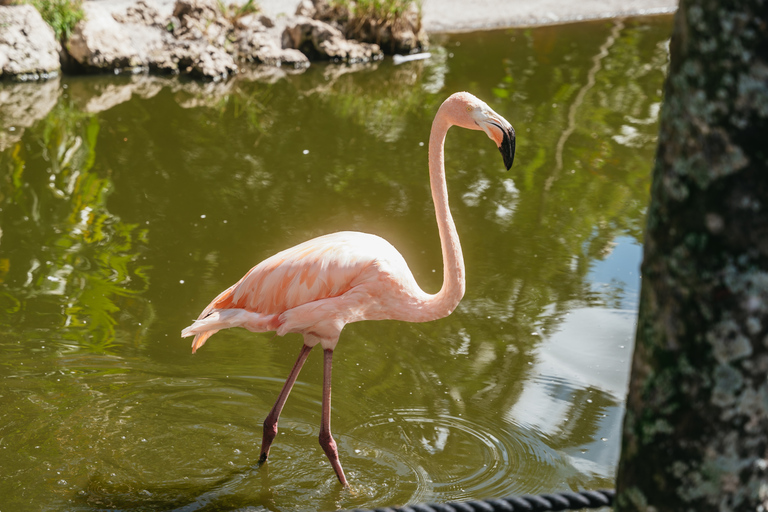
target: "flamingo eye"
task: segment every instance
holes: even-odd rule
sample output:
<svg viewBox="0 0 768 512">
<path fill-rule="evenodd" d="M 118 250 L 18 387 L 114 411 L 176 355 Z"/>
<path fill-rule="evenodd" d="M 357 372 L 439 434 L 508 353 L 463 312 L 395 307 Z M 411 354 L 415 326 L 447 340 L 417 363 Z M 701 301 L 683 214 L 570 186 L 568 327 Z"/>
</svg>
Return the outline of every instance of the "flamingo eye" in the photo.
<svg viewBox="0 0 768 512">
<path fill-rule="evenodd" d="M 469 105 L 468 104 L 466 108 L 467 112 L 471 112 L 473 109 L 473 107 Z"/>
</svg>

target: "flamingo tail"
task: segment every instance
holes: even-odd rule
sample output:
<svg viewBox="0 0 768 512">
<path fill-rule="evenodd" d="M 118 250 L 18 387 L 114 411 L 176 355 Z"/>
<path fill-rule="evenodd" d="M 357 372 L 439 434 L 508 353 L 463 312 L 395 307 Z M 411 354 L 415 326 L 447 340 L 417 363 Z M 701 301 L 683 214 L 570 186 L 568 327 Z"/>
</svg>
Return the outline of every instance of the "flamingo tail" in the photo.
<svg viewBox="0 0 768 512">
<path fill-rule="evenodd" d="M 207 340 L 211 336 L 220 330 L 232 327 L 243 327 L 253 332 L 265 332 L 275 330 L 278 326 L 278 315 L 254 313 L 243 309 L 214 309 L 204 317 L 194 321 L 193 324 L 182 330 L 181 337 L 195 336 L 192 346 L 192 352 L 195 353 Z"/>
<path fill-rule="evenodd" d="M 213 331 L 208 331 L 195 335 L 192 345 L 192 353 L 194 354 L 200 347 L 204 345 L 208 338 L 219 331 L 216 330 L 211 330 Z"/>
</svg>

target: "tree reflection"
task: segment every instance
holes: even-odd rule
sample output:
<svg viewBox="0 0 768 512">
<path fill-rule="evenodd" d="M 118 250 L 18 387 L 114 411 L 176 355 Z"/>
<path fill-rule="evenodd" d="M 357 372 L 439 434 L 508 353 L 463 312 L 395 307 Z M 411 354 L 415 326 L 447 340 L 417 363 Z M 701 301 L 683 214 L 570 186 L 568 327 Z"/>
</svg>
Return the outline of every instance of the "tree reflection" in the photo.
<svg viewBox="0 0 768 512">
<path fill-rule="evenodd" d="M 2 190 L 3 275 L 0 287 L 6 314 L 2 316 L 3 329 L 21 339 L 51 338 L 65 346 L 99 352 L 110 351 L 117 340 L 140 342 L 132 327 L 118 329 L 118 325 L 146 322 L 151 316 L 150 306 L 141 295 L 147 290 L 146 265 L 142 264 L 140 253 L 147 242 L 147 232 L 134 224 L 125 223 L 109 212 L 106 203 L 113 186 L 108 174 L 94 169 L 99 123 L 97 118 L 81 113 L 62 101 L 40 122 L 27 132 L 33 142 L 19 143 L 0 155 L 0 166 L 5 169 Z"/>
<path fill-rule="evenodd" d="M 505 482 L 484 490 L 510 493 L 509 480 L 526 492 L 610 485 L 618 447 L 595 449 L 621 415 L 621 385 L 599 381 L 588 366 L 578 378 L 560 374 L 562 360 L 602 348 L 588 343 L 607 329 L 586 312 L 605 311 L 616 324 L 632 324 L 626 284 L 617 279 L 597 286 L 589 273 L 612 253 L 618 236 L 641 243 L 669 22 L 630 21 L 446 36 L 431 59 L 394 66 L 389 60 L 361 69 L 317 65 L 301 75 L 285 75 L 266 83 L 240 80 L 212 87 L 144 76 L 73 80 L 53 111 L 0 154 L 0 248 L 0 296 L 2 340 L 52 338 L 69 347 L 137 357 L 136 363 L 107 361 L 77 385 L 105 396 L 98 408 L 82 400 L 75 413 L 64 411 L 59 437 L 72 439 L 66 448 L 110 464 L 77 472 L 98 503 L 151 504 L 153 498 L 137 494 L 135 489 L 160 490 L 164 485 L 131 480 L 150 473 L 168 484 L 169 503 L 183 502 L 229 471 L 233 447 L 242 447 L 234 463 L 245 467 L 250 453 L 231 432 L 259 437 L 257 421 L 242 410 L 272 400 L 293 360 L 295 336 L 282 341 L 237 330 L 218 334 L 194 360 L 186 357 L 188 342 L 177 338 L 179 330 L 214 296 L 264 257 L 321 233 L 351 229 L 381 234 L 402 252 L 423 288 L 433 293 L 440 287 L 442 260 L 427 175 L 427 138 L 434 113 L 448 93 L 465 89 L 484 99 L 518 129 L 518 157 L 510 173 L 503 172 L 499 155 L 482 133 L 451 130 L 446 143 L 449 190 L 467 264 L 467 294 L 449 318 L 426 324 L 375 322 L 349 325 L 342 334 L 334 379 L 334 420 L 349 446 L 400 443 L 420 467 L 449 467 L 473 449 L 467 430 L 477 428 L 500 440 L 496 453 L 522 453 L 498 466 Z M 438 500 L 459 496 L 464 484 L 438 470 L 433 482 Z M 294 422 L 313 429 L 317 405 L 307 398 L 307 409 L 293 408 Z M 119 441 L 125 429 L 143 432 L 155 451 Z M 301 377 L 313 398 L 321 371 L 310 361 Z M 561 339 L 575 317 L 585 323 L 581 339 Z M 111 388 L 129 382 L 142 385 L 141 398 Z M 60 357 L 53 366 L 96 365 Z M 268 507 L 282 508 L 286 497 L 277 492 Z M 288 485 L 276 464 L 273 485 Z M 119 426 L 111 421 L 117 410 L 126 412 Z M 208 446 L 212 431 L 226 443 Z M 124 372 L 111 380 L 97 373 Z M 172 449 L 168 440 L 178 435 L 182 441 Z M 592 449 L 600 461 L 581 454 Z M 618 356 L 604 357 L 616 367 Z"/>
<path fill-rule="evenodd" d="M 497 154 L 478 162 L 449 150 L 449 166 L 463 171 L 449 176 L 454 211 L 468 263 L 468 291 L 457 312 L 439 323 L 410 327 L 413 338 L 422 342 L 416 363 L 393 347 L 379 346 L 371 354 L 351 356 L 368 361 L 377 383 L 371 390 L 384 400 L 398 389 L 410 389 L 427 407 L 478 416 L 495 411 L 512 411 L 535 379 L 540 342 L 558 331 L 566 315 L 580 307 L 621 307 L 625 294 L 623 282 L 611 282 L 605 289 L 595 289 L 587 277 L 594 264 L 610 255 L 616 237 L 628 235 L 642 243 L 642 220 L 647 199 L 660 90 L 667 58 L 666 46 L 645 26 L 636 22 L 618 22 L 593 36 L 593 56 L 586 52 L 583 40 L 576 48 L 563 28 L 510 31 L 517 44 L 503 49 L 506 74 L 493 89 L 497 99 L 491 106 L 516 125 L 521 148 L 511 177 L 492 172 Z M 556 384 L 549 393 L 561 393 L 568 410 L 551 418 L 556 436 L 549 438 L 549 445 L 565 451 L 598 440 L 604 412 L 620 407 L 623 395 L 592 387 L 582 389 Z M 463 60 L 460 76 L 473 75 L 475 62 Z M 385 380 L 385 375 L 403 374 L 407 385 Z M 600 475 L 602 485 L 610 485 L 611 471 Z M 447 353 L 460 353 L 464 355 L 444 360 Z M 484 229 L 462 229 L 462 223 Z M 470 91 L 483 96 L 482 86 Z M 445 400 L 446 392 L 459 400 Z"/>
<path fill-rule="evenodd" d="M 439 413 L 486 415 L 491 411 L 512 411 L 532 379 L 541 341 L 558 331 L 566 316 L 577 308 L 619 306 L 625 294 L 619 281 L 599 290 L 587 279 L 592 266 L 609 255 L 616 237 L 629 235 L 641 243 L 641 223 L 646 201 L 656 109 L 667 53 L 657 34 L 638 22 L 606 23 L 577 46 L 567 29 L 517 30 L 496 37 L 516 40 L 512 47 L 491 43 L 489 60 L 501 63 L 498 82 L 472 85 L 470 91 L 492 100 L 492 107 L 517 125 L 521 156 L 510 174 L 492 171 L 501 167 L 496 152 L 473 149 L 483 143 L 471 133 L 450 133 L 448 144 L 449 189 L 468 264 L 468 291 L 456 314 L 439 322 L 421 325 L 351 326 L 343 337 L 372 340 L 370 345 L 347 341 L 341 345 L 349 361 L 367 361 L 370 396 L 385 403 L 407 389 L 426 410 Z M 253 129 L 261 123 L 236 117 L 233 110 L 181 112 L 172 142 L 162 127 L 139 121 L 128 129 L 134 140 L 117 148 L 114 157 L 165 142 L 182 173 L 170 176 L 159 159 L 138 167 L 147 193 L 123 199 L 123 212 L 153 210 L 163 218 L 182 218 L 191 228 L 183 245 L 174 240 L 172 223 L 151 227 L 158 236 L 154 250 L 169 262 L 152 280 L 170 287 L 175 280 L 194 285 L 195 303 L 202 304 L 261 258 L 314 235 L 339 229 L 358 229 L 383 234 L 403 252 L 426 290 L 439 288 L 441 260 L 426 176 L 426 149 L 416 143 L 425 140 L 432 114 L 447 90 L 461 89 L 456 76 L 480 76 L 488 61 L 459 56 L 448 59 L 448 49 L 442 58 L 417 64 L 425 68 L 367 71 L 339 76 L 308 72 L 278 84 L 241 87 L 242 93 L 261 95 L 259 119 L 269 118 L 268 130 Z M 560 450 L 574 449 L 596 438 L 604 411 L 619 406 L 620 397 L 594 387 L 554 386 L 569 406 L 549 443 Z M 420 77 L 444 73 L 445 87 L 438 95 L 425 90 Z M 622 138 L 622 126 L 631 126 L 634 139 Z M 253 137 L 229 137 L 246 129 Z M 410 340 L 419 341 L 418 346 L 400 350 Z M 179 182 L 187 183 L 180 200 Z M 173 269 L 183 260 L 184 273 Z"/>
</svg>

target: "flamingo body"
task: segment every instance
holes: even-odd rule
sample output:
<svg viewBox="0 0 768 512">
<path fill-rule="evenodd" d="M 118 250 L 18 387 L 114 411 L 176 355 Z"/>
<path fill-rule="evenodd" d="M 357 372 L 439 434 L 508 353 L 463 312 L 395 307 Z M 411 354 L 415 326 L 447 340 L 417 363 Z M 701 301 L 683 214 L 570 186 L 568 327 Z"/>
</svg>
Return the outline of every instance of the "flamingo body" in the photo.
<svg viewBox="0 0 768 512">
<path fill-rule="evenodd" d="M 507 170 L 513 164 L 515 149 L 515 132 L 510 124 L 479 99 L 467 93 L 457 93 L 450 96 L 440 107 L 432 125 L 429 146 L 429 175 L 443 257 L 443 285 L 437 294 L 429 294 L 421 290 L 402 256 L 392 245 L 378 236 L 357 232 L 339 232 L 318 237 L 276 254 L 253 267 L 242 279 L 216 297 L 203 311 L 193 324 L 182 331 L 182 337 L 195 336 L 192 346 L 193 354 L 217 331 L 232 327 L 242 327 L 254 332 L 274 331 L 280 336 L 290 333 L 301 333 L 305 341 L 300 354 L 264 424 L 260 463 L 267 460 L 271 444 L 276 435 L 278 419 L 289 394 L 312 347 L 320 343 L 324 350 L 324 366 L 322 416 L 319 441 L 343 486 L 348 484 L 340 463 L 336 444 L 330 431 L 330 408 L 332 356 L 344 325 L 357 321 L 391 319 L 413 322 L 431 321 L 449 315 L 459 303 L 465 292 L 465 269 L 459 238 L 450 212 L 445 175 L 443 147 L 446 133 L 451 126 L 484 131 L 500 150 Z"/>
</svg>

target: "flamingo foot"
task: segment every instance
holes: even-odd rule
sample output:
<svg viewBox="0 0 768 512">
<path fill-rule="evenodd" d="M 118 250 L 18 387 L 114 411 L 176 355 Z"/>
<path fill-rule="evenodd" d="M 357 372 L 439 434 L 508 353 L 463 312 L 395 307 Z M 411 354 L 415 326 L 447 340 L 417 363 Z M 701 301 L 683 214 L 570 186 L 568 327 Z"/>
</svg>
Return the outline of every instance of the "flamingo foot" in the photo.
<svg viewBox="0 0 768 512">
<path fill-rule="evenodd" d="M 349 486 L 339 459 L 337 445 L 329 430 L 324 432 L 321 428 L 319 439 L 320 444 L 329 460 L 341 484 L 345 487 L 349 487 Z"/>
<path fill-rule="evenodd" d="M 259 464 L 261 464 L 267 460 L 272 442 L 276 436 L 278 429 L 278 422 L 276 418 L 271 413 L 265 420 L 263 426 L 263 433 L 261 449 L 261 454 L 259 460 Z"/>
</svg>

